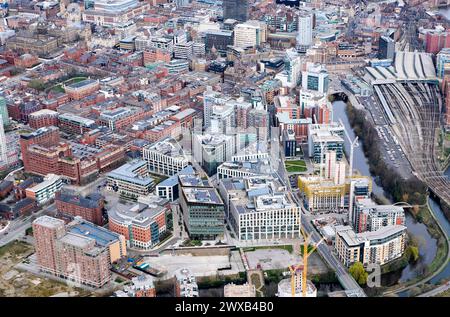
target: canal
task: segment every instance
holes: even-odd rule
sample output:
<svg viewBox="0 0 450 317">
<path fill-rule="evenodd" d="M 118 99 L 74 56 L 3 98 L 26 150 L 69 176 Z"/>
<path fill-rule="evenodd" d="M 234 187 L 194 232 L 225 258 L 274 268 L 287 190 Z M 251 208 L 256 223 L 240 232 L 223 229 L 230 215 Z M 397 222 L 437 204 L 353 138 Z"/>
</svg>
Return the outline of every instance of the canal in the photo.
<svg viewBox="0 0 450 317">
<path fill-rule="evenodd" d="M 406 282 L 415 278 L 423 274 L 425 267 L 430 264 L 436 255 L 437 249 L 437 240 L 430 235 L 425 225 L 416 221 L 409 213 L 406 213 L 406 225 L 408 229 L 408 233 L 419 242 L 420 259 L 414 264 L 410 264 L 399 272 L 395 272 L 383 277 L 382 281 L 383 285 L 389 286 L 401 282 Z M 373 193 L 378 196 L 383 196 L 387 199 L 392 202 L 391 196 L 384 192 L 383 188 L 379 184 L 378 179 L 370 174 L 369 165 L 362 148 L 363 144 L 360 140 L 360 146 L 354 150 L 354 168 L 364 175 L 371 175 L 373 182 Z M 356 138 L 354 132 L 350 124 L 345 110 L 346 104 L 342 101 L 335 101 L 333 104 L 333 113 L 334 121 L 342 120 L 344 125 L 352 139 Z M 448 234 L 450 234 L 450 225 L 443 213 L 438 203 L 431 198 L 429 201 L 433 213 Z M 435 284 L 444 279 L 450 278 L 450 264 L 447 264 L 447 267 L 439 274 L 430 281 Z M 346 150 L 350 149 L 350 145 L 346 139 Z M 450 169 L 447 173 L 450 177 Z"/>
</svg>

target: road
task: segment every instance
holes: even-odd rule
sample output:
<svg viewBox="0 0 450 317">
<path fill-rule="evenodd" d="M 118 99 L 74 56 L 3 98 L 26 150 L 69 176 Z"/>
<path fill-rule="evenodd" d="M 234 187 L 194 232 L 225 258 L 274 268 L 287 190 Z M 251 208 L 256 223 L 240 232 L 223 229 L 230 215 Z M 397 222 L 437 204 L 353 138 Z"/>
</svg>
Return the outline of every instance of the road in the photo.
<svg viewBox="0 0 450 317">
<path fill-rule="evenodd" d="M 425 293 L 418 296 L 416 297 L 433 297 L 437 295 L 450 289 L 450 282 L 447 282 L 447 283 L 437 288 Z"/>
<path fill-rule="evenodd" d="M 364 291 L 348 272 L 341 262 L 337 259 L 328 245 L 322 243 L 316 248 L 322 257 L 335 272 L 341 284 L 345 289 L 359 294 L 358 297 L 367 297 Z M 310 222 L 309 217 L 306 216 L 307 212 L 303 207 L 303 204 L 301 203 L 296 195 L 292 194 L 292 197 L 298 206 L 301 206 L 303 213 L 301 220 L 302 226 L 306 234 L 311 234 L 311 243 L 314 244 L 318 243 L 321 239 L 320 235 L 312 225 Z M 293 192 L 284 163 L 285 159 L 283 151 L 280 151 L 280 157 L 283 164 L 279 164 L 278 171 L 279 176 L 285 183 L 290 193 L 294 193 Z"/>
</svg>

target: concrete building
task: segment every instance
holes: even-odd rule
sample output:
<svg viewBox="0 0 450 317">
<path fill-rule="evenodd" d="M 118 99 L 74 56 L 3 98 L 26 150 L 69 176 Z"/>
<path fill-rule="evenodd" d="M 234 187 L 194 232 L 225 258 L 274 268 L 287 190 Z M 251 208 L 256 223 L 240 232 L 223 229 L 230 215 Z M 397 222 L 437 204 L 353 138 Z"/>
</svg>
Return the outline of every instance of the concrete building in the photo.
<svg viewBox="0 0 450 317">
<path fill-rule="evenodd" d="M 405 249 L 406 235 L 406 227 L 402 225 L 393 225 L 384 227 L 376 231 L 359 233 L 355 233 L 350 226 L 336 226 L 335 249 L 339 258 L 345 266 L 349 267 L 356 262 L 361 262 L 365 267 L 369 264 L 375 264 L 384 265 L 402 256 Z"/>
<path fill-rule="evenodd" d="M 189 175 L 194 175 L 195 171 L 191 165 L 188 165 L 176 174 L 168 178 L 157 184 L 155 192 L 158 197 L 164 198 L 170 201 L 176 201 L 179 197 L 179 179 L 178 175 L 188 174 Z"/>
<path fill-rule="evenodd" d="M 58 116 L 58 126 L 60 130 L 70 134 L 81 135 L 98 127 L 94 120 L 86 118 L 70 113 L 63 113 Z"/>
<path fill-rule="evenodd" d="M 250 20 L 245 23 L 237 24 L 234 29 L 234 46 L 240 48 L 254 47 L 259 46 L 267 41 L 267 26 L 264 22 L 252 20 Z"/>
<path fill-rule="evenodd" d="M 313 15 L 309 13 L 300 14 L 298 18 L 298 29 L 297 33 L 296 42 L 297 49 L 301 52 L 306 52 L 306 49 L 313 44 Z"/>
<path fill-rule="evenodd" d="M 249 159 L 236 160 L 234 155 L 231 161 L 225 162 L 220 165 L 217 170 L 217 175 L 218 179 L 227 178 L 241 178 L 247 176 L 265 175 L 270 173 L 272 170 L 270 163 L 269 153 L 257 153 L 257 157 Z"/>
<path fill-rule="evenodd" d="M 140 195 L 144 196 L 150 193 L 155 185 L 153 179 L 148 174 L 147 161 L 137 160 L 123 165 L 107 174 L 108 188 L 109 189 L 119 193 L 125 198 L 135 200 Z"/>
<path fill-rule="evenodd" d="M 42 216 L 33 221 L 32 225 L 36 251 L 38 267 L 43 271 L 65 279 L 98 288 L 103 286 L 111 280 L 110 262 L 110 255 L 108 247 L 98 244 L 96 239 L 83 235 L 67 231 L 63 220 L 61 220 L 47 216 Z"/>
<path fill-rule="evenodd" d="M 300 208 L 295 203 L 286 188 L 274 177 L 267 175 L 259 175 L 257 176 L 248 176 L 241 178 L 231 178 L 221 179 L 219 185 L 219 191 L 225 203 L 225 210 L 227 219 L 240 241 L 254 241 L 295 238 L 300 235 L 300 227 L 301 213 Z"/>
<path fill-rule="evenodd" d="M 183 150 L 176 140 L 170 137 L 166 137 L 160 141 L 148 146 L 144 147 L 142 152 L 143 160 L 147 162 L 149 171 L 153 173 L 170 176 L 173 176 L 183 169 L 188 165 L 188 160 L 184 154 Z"/>
</svg>

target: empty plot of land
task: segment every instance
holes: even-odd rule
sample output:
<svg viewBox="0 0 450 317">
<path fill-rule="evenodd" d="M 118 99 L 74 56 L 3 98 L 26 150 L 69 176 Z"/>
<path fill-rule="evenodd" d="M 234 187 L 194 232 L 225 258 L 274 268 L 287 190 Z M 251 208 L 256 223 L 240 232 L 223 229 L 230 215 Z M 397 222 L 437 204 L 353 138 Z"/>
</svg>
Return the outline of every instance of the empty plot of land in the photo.
<svg viewBox="0 0 450 317">
<path fill-rule="evenodd" d="M 166 278 L 169 278 L 173 276 L 175 271 L 182 268 L 188 268 L 196 276 L 207 276 L 216 275 L 219 269 L 224 269 L 221 271 L 225 274 L 237 274 L 241 270 L 242 266 L 235 262 L 241 260 L 235 257 L 231 257 L 232 261 L 227 255 L 221 256 L 203 256 L 181 255 L 164 255 L 157 257 L 149 257 L 144 260 L 151 266 L 154 265 L 155 267 L 167 270 Z M 231 269 L 227 269 L 231 267 Z"/>
<path fill-rule="evenodd" d="M 285 269 L 287 272 L 290 265 L 298 265 L 303 263 L 303 257 L 294 253 L 290 253 L 286 250 L 275 248 L 273 249 L 256 249 L 255 251 L 245 252 L 250 268 L 251 269 L 255 269 L 259 263 L 263 271 L 264 270 Z M 308 259 L 308 272 L 312 274 L 320 274 L 328 272 L 328 268 L 318 254 L 315 251 Z"/>
</svg>

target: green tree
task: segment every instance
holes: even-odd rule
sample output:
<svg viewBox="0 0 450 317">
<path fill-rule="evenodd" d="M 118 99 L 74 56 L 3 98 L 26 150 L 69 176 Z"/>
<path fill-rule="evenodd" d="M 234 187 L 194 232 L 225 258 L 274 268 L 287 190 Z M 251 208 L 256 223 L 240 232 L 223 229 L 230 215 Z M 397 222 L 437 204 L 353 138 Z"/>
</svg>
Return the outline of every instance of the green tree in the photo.
<svg viewBox="0 0 450 317">
<path fill-rule="evenodd" d="M 363 264 L 360 262 L 356 262 L 349 268 L 349 272 L 356 281 L 361 285 L 365 285 L 367 281 L 368 274 L 365 270 Z"/>
</svg>

